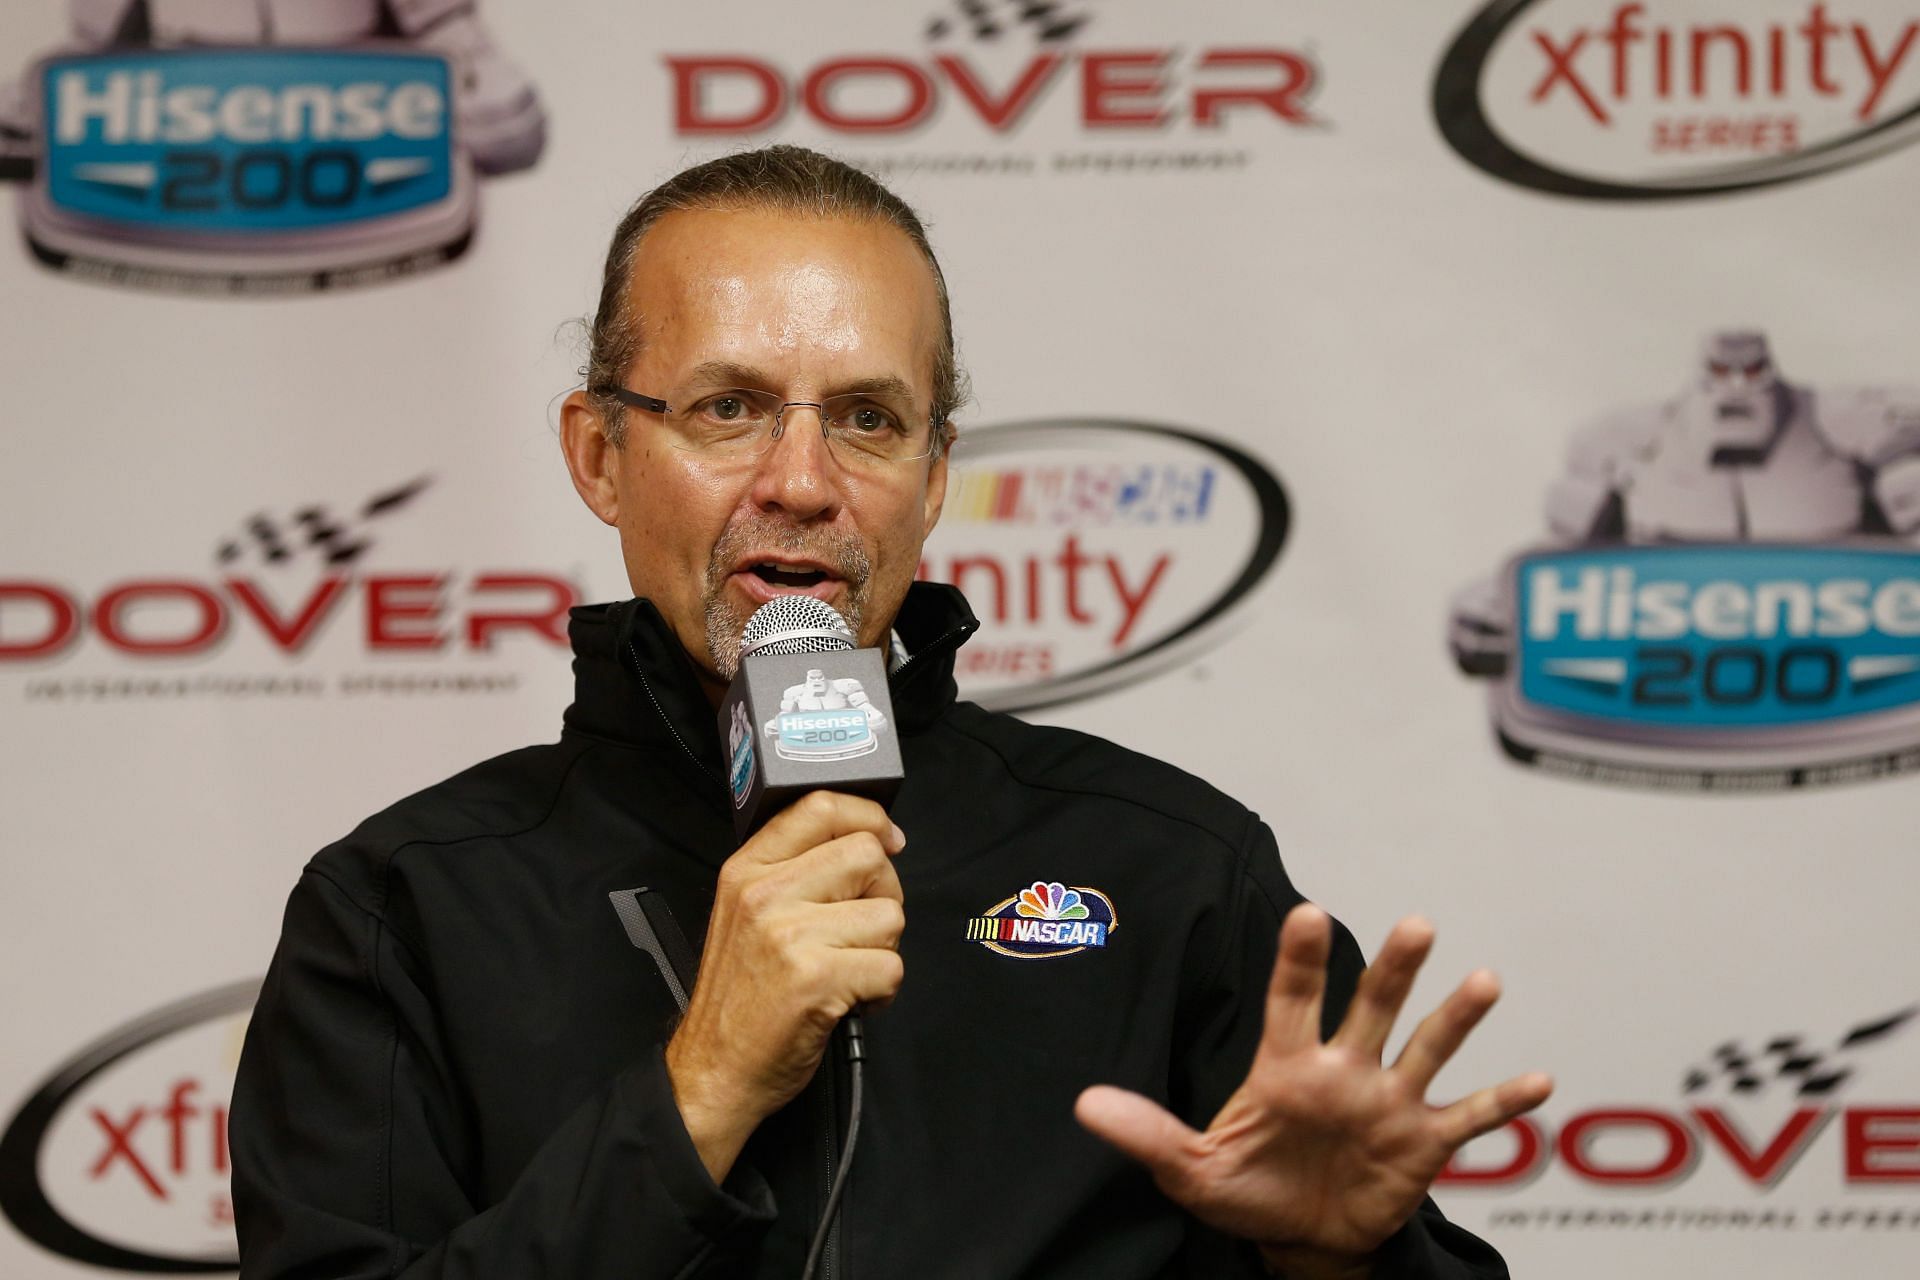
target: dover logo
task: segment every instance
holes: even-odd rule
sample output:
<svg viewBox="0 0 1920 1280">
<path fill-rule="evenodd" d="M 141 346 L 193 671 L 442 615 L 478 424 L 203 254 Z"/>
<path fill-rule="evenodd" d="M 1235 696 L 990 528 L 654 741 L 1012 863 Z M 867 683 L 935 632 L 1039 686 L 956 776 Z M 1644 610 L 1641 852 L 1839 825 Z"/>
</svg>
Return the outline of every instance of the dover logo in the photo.
<svg viewBox="0 0 1920 1280">
<path fill-rule="evenodd" d="M 997 953 L 1022 958 L 1050 958 L 1072 954 L 1090 947 L 1103 947 L 1118 925 L 1113 904 L 1103 892 L 1083 886 L 1068 887 L 1058 882 L 1035 882 L 1014 897 L 1009 897 L 968 922 L 966 937 Z"/>
<path fill-rule="evenodd" d="M 1461 1149 L 1436 1180 L 1438 1186 L 1515 1196 L 1489 1207 L 1487 1226 L 1557 1229 L 1836 1231 L 1909 1231 L 1919 1221 L 1912 1196 L 1920 1181 L 1920 1104 L 1897 1083 L 1912 1080 L 1915 1045 L 1906 1033 L 1920 1010 L 1912 1007 L 1817 1035 L 1792 1032 L 1726 1040 L 1691 1061 L 1680 1075 L 1678 1093 L 1580 1107 L 1557 1117 L 1525 1116 Z M 1863 1077 L 1873 1082 L 1865 1099 L 1846 1097 Z"/>
<path fill-rule="evenodd" d="M 58 1255 L 94 1266 L 133 1271 L 179 1273 L 232 1271 L 237 1265 L 228 1187 L 227 1105 L 245 1026 L 260 984 L 248 980 L 162 1008 L 88 1045 L 44 1080 L 13 1117 L 0 1141 L 0 1208 L 22 1235 Z"/>
<path fill-rule="evenodd" d="M 25 238 L 41 262 L 120 283 L 240 293 L 299 291 L 396 277 L 453 259 L 468 247 L 476 219 L 475 181 L 469 148 L 457 145 L 454 64 L 436 51 L 397 44 L 335 48 L 119 48 L 43 60 L 30 77 L 38 107 L 38 141 L 20 211 Z"/>
<path fill-rule="evenodd" d="M 1920 550 L 1898 536 L 1920 528 L 1920 418 L 1893 392 L 1817 393 L 1779 381 L 1758 334 L 1722 334 L 1711 341 L 1698 387 L 1668 404 L 1614 415 L 1578 438 L 1567 474 L 1549 494 L 1550 525 L 1571 545 L 1521 554 L 1495 579 L 1460 593 L 1452 625 L 1455 660 L 1469 673 L 1498 679 L 1490 694 L 1496 731 L 1509 756 L 1569 775 L 1677 788 L 1744 789 L 1796 786 L 1873 777 L 1920 767 Z"/>
<path fill-rule="evenodd" d="M 1166 670 L 1200 652 L 1274 567 L 1289 528 L 1289 506 L 1280 481 L 1261 462 L 1233 445 L 1181 428 L 1125 421 L 1051 420 L 969 430 L 956 448 L 946 508 L 920 567 L 920 576 L 952 583 L 966 592 L 984 627 L 957 657 L 962 695 L 999 711 L 1036 709 L 1108 691 Z"/>
<path fill-rule="evenodd" d="M 880 709 L 872 704 L 859 678 L 828 678 L 821 668 L 808 669 L 804 682 L 783 691 L 779 714 L 764 727 L 777 755 L 786 760 L 819 763 L 857 758 L 877 751 L 887 722 Z"/>
<path fill-rule="evenodd" d="M 1443 135 L 1462 156 L 1491 175 L 1533 190 L 1595 199 L 1652 200 L 1716 195 L 1797 181 L 1886 155 L 1920 138 L 1920 23 L 1909 6 L 1837 0 L 1492 0 L 1468 22 L 1441 63 L 1433 89 L 1434 110 Z"/>
</svg>

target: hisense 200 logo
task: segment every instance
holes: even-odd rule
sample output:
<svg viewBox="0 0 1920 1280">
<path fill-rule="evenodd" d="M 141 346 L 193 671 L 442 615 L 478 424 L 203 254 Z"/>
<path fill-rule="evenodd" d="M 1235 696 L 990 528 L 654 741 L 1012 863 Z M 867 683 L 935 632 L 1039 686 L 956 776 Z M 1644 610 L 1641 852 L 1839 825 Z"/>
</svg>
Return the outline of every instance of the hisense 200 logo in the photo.
<svg viewBox="0 0 1920 1280">
<path fill-rule="evenodd" d="M 1920 767 L 1920 479 L 1920 394 L 1887 389 L 1815 390 L 1783 381 L 1758 333 L 1721 333 L 1709 340 L 1695 385 L 1670 401 L 1615 413 L 1576 437 L 1566 473 L 1548 490 L 1548 523 L 1560 546 L 1532 549 L 1457 595 L 1451 626 L 1453 655 L 1464 672 L 1491 679 L 1490 701 L 1496 734 L 1511 758 L 1563 774 L 1664 787 L 1738 790 L 1859 780 Z"/>
<path fill-rule="evenodd" d="M 1434 110 L 1443 135 L 1462 156 L 1491 175 L 1535 190 L 1586 198 L 1640 200 L 1706 196 L 1786 183 L 1883 156 L 1920 138 L 1920 17 L 1906 7 L 1859 0 L 1492 0 L 1465 25 L 1441 63 L 1433 89 Z"/>
<path fill-rule="evenodd" d="M 116 48 L 43 60 L 28 78 L 39 124 L 29 187 L 22 193 L 21 224 L 34 255 L 49 265 L 120 283 L 243 293 L 305 290 L 397 277 L 458 257 L 471 242 L 477 209 L 471 146 L 458 142 L 455 63 L 433 49 L 397 44 L 330 48 Z M 512 163 L 531 163 L 540 139 L 531 133 Z"/>
</svg>

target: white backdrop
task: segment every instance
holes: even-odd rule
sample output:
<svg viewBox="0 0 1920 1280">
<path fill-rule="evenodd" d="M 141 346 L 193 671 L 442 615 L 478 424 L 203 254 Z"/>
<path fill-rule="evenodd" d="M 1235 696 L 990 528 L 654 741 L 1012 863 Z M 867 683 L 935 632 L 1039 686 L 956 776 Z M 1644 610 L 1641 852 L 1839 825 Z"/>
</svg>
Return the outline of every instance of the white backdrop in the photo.
<svg viewBox="0 0 1920 1280">
<path fill-rule="evenodd" d="M 1785 377 L 1813 388 L 1915 384 L 1913 151 L 1747 192 L 1649 201 L 1549 194 L 1477 169 L 1442 137 L 1434 78 L 1468 19 L 1507 18 L 1482 95 L 1495 132 L 1560 171 L 1669 181 L 1756 159 L 1735 126 L 1792 117 L 1799 147 L 1898 118 L 1920 98 L 1920 8 L 1890 0 L 1826 5 L 1825 92 L 1814 77 L 1808 6 L 1735 0 L 1506 4 L 1453 0 L 1061 0 L 1054 39 L 1006 3 L 979 7 L 1005 30 L 987 40 L 957 4 L 492 2 L 481 16 L 545 101 L 547 143 L 532 166 L 478 181 L 473 247 L 453 263 L 390 283 L 254 299 L 88 281 L 0 245 L 0 649 L 29 647 L 58 621 L 32 583 L 80 603 L 73 640 L 54 654 L 0 657 L 0 799 L 7 821 L 0 1102 L 47 1112 L 43 1142 L 17 1117 L 1 1162 L 11 1213 L 40 1190 L 75 1237 L 154 1257 L 222 1253 L 220 1098 L 230 1081 L 239 1003 L 190 1011 L 74 1088 L 43 1089 L 87 1047 L 171 1003 L 257 977 L 273 949 L 281 903 L 305 858 L 370 812 L 483 756 L 554 736 L 571 687 L 564 653 L 527 625 L 469 645 L 471 612 L 548 613 L 561 582 L 589 601 L 625 593 L 615 542 L 569 492 L 551 424 L 581 356 L 566 321 L 591 309 L 606 236 L 629 201 L 691 159 L 771 138 L 815 144 L 878 167 L 929 220 L 978 392 L 960 426 L 1093 421 L 1170 425 L 1243 450 L 1282 483 L 1291 519 L 1277 563 L 1212 627 L 1112 688 L 1030 713 L 1163 755 L 1252 805 L 1275 826 L 1292 877 L 1374 948 L 1395 917 L 1420 910 L 1441 930 L 1416 1006 L 1483 963 L 1506 978 L 1503 1004 L 1440 1082 L 1442 1091 L 1537 1067 L 1556 1073 L 1536 1169 L 1439 1191 L 1443 1209 L 1496 1242 L 1521 1276 L 1910 1275 L 1920 1257 L 1920 1032 L 1905 1024 L 1844 1040 L 1916 1005 L 1912 778 L 1731 797 L 1571 782 L 1509 761 L 1490 734 L 1485 684 L 1456 671 L 1445 644 L 1454 593 L 1545 536 L 1541 504 L 1582 424 L 1692 386 L 1703 335 L 1729 327 L 1763 330 Z M 1131 467 L 1166 491 L 1131 507 L 1106 490 L 1064 523 L 950 519 L 929 556 L 1055 554 L 1069 532 L 1137 588 L 1164 555 L 1163 578 L 1123 643 L 1093 567 L 1083 626 L 1050 594 L 1037 622 L 990 630 L 981 643 L 1050 654 L 1057 671 L 1127 655 L 1205 607 L 1256 541 L 1263 515 L 1245 480 L 1207 449 L 1117 428 L 1041 457 L 984 446 L 959 471 L 1113 478 Z M 673 58 L 749 58 L 794 85 L 836 58 L 892 59 L 916 70 L 850 73 L 824 102 L 843 116 L 885 116 L 924 75 L 938 104 L 911 129 L 850 133 L 795 108 L 769 127 L 698 135 L 676 120 Z M 187 581 L 220 602 L 226 633 L 177 656 L 116 649 L 93 607 L 119 585 Z M 295 652 L 271 641 L 223 581 L 243 577 L 285 615 L 340 575 L 338 607 Z M 65 6 L 31 0 L 0 18 L 0 77 L 69 40 Z M 983 124 L 940 57 L 999 94 L 1039 57 L 1060 59 L 1017 126 Z M 123 638 L 192 637 L 195 598 L 176 586 L 105 617 Z M 51 1278 L 98 1270 L 27 1236 L 0 1228 L 0 1274 Z M 1621 49 L 1629 95 L 1600 127 L 1571 83 L 1548 84 L 1553 46 L 1606 98 Z M 1748 38 L 1749 92 L 1737 93 L 1735 41 L 1709 38 L 1701 95 L 1688 83 L 1694 29 L 1733 25 Z M 1304 68 L 1311 83 L 1194 121 L 1194 89 L 1285 88 Z M 702 81 L 702 111 L 750 114 L 749 79 Z M 1705 154 L 1650 150 L 1710 117 L 1735 123 Z M 1496 1171 L 1520 1149 L 1511 1136 L 1476 1145 L 1462 1170 Z M 1679 49 L 1669 96 L 1654 94 L 1658 29 Z M 1158 125 L 1088 122 L 1093 113 L 1166 108 Z M 1158 75 L 1164 88 L 1130 97 L 1097 84 Z M 1211 467 L 1216 487 L 1201 508 L 1177 499 Z M 328 570 L 320 553 L 359 540 L 365 549 Z M 1605 43 L 1622 7 L 1642 35 Z M 290 549 L 270 562 L 256 516 Z M 393 638 L 448 633 L 438 649 Z"/>
</svg>

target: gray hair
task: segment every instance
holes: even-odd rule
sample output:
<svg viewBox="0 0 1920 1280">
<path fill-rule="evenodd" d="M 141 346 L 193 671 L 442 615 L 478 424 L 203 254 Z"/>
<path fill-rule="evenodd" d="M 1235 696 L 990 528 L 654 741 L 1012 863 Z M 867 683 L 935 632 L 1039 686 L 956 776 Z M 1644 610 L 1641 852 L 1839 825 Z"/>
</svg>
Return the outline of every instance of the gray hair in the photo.
<svg viewBox="0 0 1920 1280">
<path fill-rule="evenodd" d="M 969 399 L 968 378 L 958 362 L 946 282 L 923 225 L 912 209 L 873 176 L 840 160 L 803 147 L 783 144 L 724 156 L 684 170 L 642 196 L 626 213 L 614 232 L 605 263 L 598 306 L 589 330 L 588 359 L 583 372 L 588 399 L 607 427 L 608 439 L 619 448 L 625 439 L 625 407 L 613 394 L 640 351 L 639 318 L 624 304 L 639 243 L 646 231 L 669 212 L 700 209 L 771 209 L 820 218 L 877 219 L 903 231 L 922 254 L 934 277 L 941 327 L 933 374 L 934 456 L 938 457 L 951 438 L 950 415 Z"/>
</svg>

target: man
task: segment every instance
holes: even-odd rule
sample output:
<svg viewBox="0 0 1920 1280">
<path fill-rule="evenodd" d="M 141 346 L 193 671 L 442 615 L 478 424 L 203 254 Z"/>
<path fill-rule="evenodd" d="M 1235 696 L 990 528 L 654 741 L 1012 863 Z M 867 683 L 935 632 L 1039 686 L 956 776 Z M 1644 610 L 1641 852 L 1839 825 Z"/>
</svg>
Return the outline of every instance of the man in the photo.
<svg viewBox="0 0 1920 1280">
<path fill-rule="evenodd" d="M 861 1143 L 820 1274 L 836 1276 L 1501 1276 L 1498 1257 L 1423 1204 L 1424 1191 L 1457 1145 L 1542 1102 L 1549 1083 L 1534 1075 L 1431 1109 L 1424 1089 L 1495 997 L 1491 974 L 1469 977 L 1385 1070 L 1380 1052 L 1432 937 L 1423 922 L 1402 922 L 1368 971 L 1348 935 L 1291 889 L 1264 824 L 1194 778 L 1100 741 L 955 703 L 952 655 L 977 625 L 956 591 L 912 580 L 944 497 L 951 414 L 962 395 L 943 280 L 914 214 L 867 176 L 811 152 L 782 146 L 696 166 L 645 197 L 615 230 L 583 389 L 565 402 L 562 444 L 579 495 L 618 534 L 636 600 L 575 613 L 577 697 L 559 744 L 504 756 L 401 803 L 316 857 L 299 884 L 250 1031 L 233 1105 L 236 1204 L 245 1276 L 797 1276 L 837 1171 L 848 1090 L 841 1018 L 865 1004 L 868 1090 Z M 891 814 L 860 798 L 814 792 L 734 850 L 715 709 L 752 610 L 794 590 L 832 603 L 864 644 L 890 649 L 893 716 L 908 774 Z M 968 921 L 1032 883 L 1064 914 L 1068 885 L 1109 909 L 1101 942 L 1038 957 L 969 939 Z M 686 1006 L 629 942 L 607 896 L 647 887 L 693 935 L 699 965 Z"/>
</svg>

